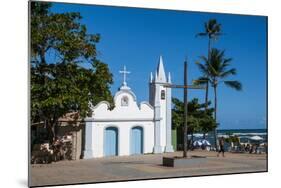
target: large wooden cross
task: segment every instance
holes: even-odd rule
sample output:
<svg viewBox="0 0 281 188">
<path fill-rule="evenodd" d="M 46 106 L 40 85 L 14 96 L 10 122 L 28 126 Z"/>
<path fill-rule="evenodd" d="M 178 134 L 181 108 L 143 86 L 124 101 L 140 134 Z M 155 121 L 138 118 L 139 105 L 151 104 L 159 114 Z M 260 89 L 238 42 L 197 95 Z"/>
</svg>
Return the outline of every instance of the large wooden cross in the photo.
<svg viewBox="0 0 281 188">
<path fill-rule="evenodd" d="M 183 157 L 187 157 L 187 126 L 188 108 L 188 89 L 206 89 L 206 87 L 199 86 L 193 85 L 188 85 L 188 76 L 187 65 L 187 61 L 185 61 L 184 64 L 184 85 L 169 84 L 165 84 L 164 87 L 175 88 L 179 88 L 184 90 L 184 136 L 184 144 L 183 153 Z"/>
</svg>

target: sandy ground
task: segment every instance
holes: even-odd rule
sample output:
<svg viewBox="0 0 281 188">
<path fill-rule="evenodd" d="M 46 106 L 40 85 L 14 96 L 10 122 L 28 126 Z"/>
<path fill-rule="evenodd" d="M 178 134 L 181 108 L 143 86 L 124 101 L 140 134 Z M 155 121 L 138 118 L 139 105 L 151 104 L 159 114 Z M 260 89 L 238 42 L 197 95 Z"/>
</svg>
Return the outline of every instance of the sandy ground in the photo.
<svg viewBox="0 0 281 188">
<path fill-rule="evenodd" d="M 49 164 L 31 165 L 30 170 L 30 186 L 36 186 L 83 183 L 93 183 L 109 181 L 119 181 L 141 179 L 146 179 L 189 176 L 224 174 L 254 172 L 263 172 L 267 171 L 267 156 L 264 154 L 248 154 L 226 153 L 224 158 L 222 157 L 217 157 L 215 152 L 199 151 L 193 151 L 188 153 L 189 156 L 194 155 L 203 156 L 207 157 L 200 161 L 200 163 L 196 162 L 192 163 L 187 167 L 175 168 L 162 166 L 162 156 L 182 156 L 182 152 L 178 152 L 162 154 L 152 154 L 133 156 L 115 157 L 111 157 L 92 159 L 85 159 L 77 161 L 62 161 Z"/>
</svg>

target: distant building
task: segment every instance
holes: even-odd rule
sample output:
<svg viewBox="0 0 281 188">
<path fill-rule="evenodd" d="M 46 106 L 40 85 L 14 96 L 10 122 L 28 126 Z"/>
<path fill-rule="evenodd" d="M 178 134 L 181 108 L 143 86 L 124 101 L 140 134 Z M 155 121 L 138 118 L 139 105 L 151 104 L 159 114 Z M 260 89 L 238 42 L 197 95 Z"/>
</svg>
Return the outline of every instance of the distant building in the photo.
<svg viewBox="0 0 281 188">
<path fill-rule="evenodd" d="M 91 158 L 109 156 L 121 156 L 148 153 L 154 153 L 173 152 L 173 148 L 171 142 L 171 89 L 163 86 L 166 84 L 171 84 L 171 78 L 170 74 L 166 78 L 162 57 L 160 56 L 158 65 L 154 78 L 151 72 L 149 86 L 149 102 L 141 102 L 138 106 L 136 96 L 126 82 L 126 74 L 129 74 L 125 66 L 123 71 L 119 72 L 124 74 L 124 81 L 114 97 L 115 108 L 111 110 L 109 109 L 110 105 L 107 101 L 102 101 L 92 108 L 92 113 L 90 117 L 85 118 L 85 145 L 83 154 L 85 158 Z"/>
<path fill-rule="evenodd" d="M 84 130 L 85 124 L 83 120 L 79 118 L 79 114 L 76 112 L 72 112 L 74 113 L 68 113 L 59 119 L 56 128 L 56 137 L 61 138 L 67 135 L 72 137 L 71 138 L 71 159 L 74 160 L 78 160 L 82 158 L 83 148 L 84 144 L 83 140 L 84 138 L 83 133 L 84 135 Z M 30 133 L 31 141 L 31 151 L 33 151 L 33 146 L 36 144 L 40 144 L 49 143 L 48 136 L 47 128 L 44 122 L 40 122 L 31 124 L 31 135 Z"/>
</svg>

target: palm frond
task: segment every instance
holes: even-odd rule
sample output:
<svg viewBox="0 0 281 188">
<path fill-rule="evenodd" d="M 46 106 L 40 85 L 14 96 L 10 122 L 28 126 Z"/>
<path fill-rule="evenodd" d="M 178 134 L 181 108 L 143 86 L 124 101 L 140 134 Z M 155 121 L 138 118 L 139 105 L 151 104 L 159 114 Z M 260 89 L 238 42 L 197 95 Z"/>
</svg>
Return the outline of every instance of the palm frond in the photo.
<svg viewBox="0 0 281 188">
<path fill-rule="evenodd" d="M 243 90 L 242 89 L 242 84 L 238 81 L 224 81 L 225 84 L 230 87 L 239 91 Z"/>
<path fill-rule="evenodd" d="M 205 64 L 208 63 L 208 58 L 204 56 L 200 56 L 200 58 Z"/>
<path fill-rule="evenodd" d="M 214 29 L 213 30 L 217 32 L 215 33 L 220 33 L 221 28 L 221 24 L 219 24 L 216 22 L 215 26 L 214 24 Z"/>
<path fill-rule="evenodd" d="M 220 72 L 224 72 L 227 71 L 228 65 L 229 67 L 231 60 L 232 62 L 232 58 L 223 58 L 222 63 L 220 67 L 221 67 L 220 70 Z"/>
<path fill-rule="evenodd" d="M 220 75 L 221 78 L 225 78 L 231 75 L 236 75 L 236 73 L 237 73 L 235 68 L 232 68 L 232 69 L 222 72 Z"/>
<path fill-rule="evenodd" d="M 197 63 L 197 65 L 199 69 L 204 75 L 208 75 L 209 74 L 208 69 L 205 65 L 206 64 Z"/>
<path fill-rule="evenodd" d="M 211 50 L 210 59 L 210 63 L 208 68 L 213 76 L 217 76 L 218 77 L 220 76 L 222 72 L 226 71 L 228 66 L 229 66 L 232 59 L 230 58 L 225 58 L 224 55 L 225 51 L 223 50 L 219 50 L 215 48 L 212 48 Z"/>
<path fill-rule="evenodd" d="M 219 51 L 217 49 L 213 48 L 211 50 L 210 56 L 210 60 L 208 61 L 207 59 L 206 64 L 206 66 L 208 70 L 209 74 L 213 75 L 217 75 L 219 64 L 218 66 L 219 60 L 216 58 L 218 57 L 218 53 Z"/>
<path fill-rule="evenodd" d="M 196 37 L 200 37 L 207 36 L 207 33 L 199 33 L 194 36 Z"/>
<path fill-rule="evenodd" d="M 224 58 L 223 63 L 223 65 L 229 65 L 230 63 L 233 59 L 234 58 Z"/>
<path fill-rule="evenodd" d="M 214 39 L 220 35 L 216 35 L 220 33 L 221 29 L 221 24 L 217 23 L 217 20 L 215 19 L 210 19 L 209 21 L 205 23 L 204 28 L 205 26 L 205 33 L 207 33 L 210 39 Z"/>
</svg>

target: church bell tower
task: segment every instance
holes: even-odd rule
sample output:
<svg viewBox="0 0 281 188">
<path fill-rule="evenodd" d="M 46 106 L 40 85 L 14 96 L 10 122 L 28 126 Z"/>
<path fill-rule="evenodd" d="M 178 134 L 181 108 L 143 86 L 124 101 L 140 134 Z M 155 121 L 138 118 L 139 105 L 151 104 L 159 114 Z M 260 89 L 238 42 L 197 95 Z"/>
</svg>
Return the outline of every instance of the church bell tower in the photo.
<svg viewBox="0 0 281 188">
<path fill-rule="evenodd" d="M 163 59 L 160 55 L 156 72 L 154 78 L 152 72 L 150 76 L 149 89 L 149 100 L 150 104 L 154 107 L 154 118 L 155 124 L 154 122 L 155 130 L 154 140 L 154 153 L 170 152 L 174 152 L 171 142 L 171 120 L 172 116 L 171 111 L 171 88 L 166 87 L 164 86 L 171 83 L 171 77 L 169 72 L 167 79 L 164 68 Z"/>
</svg>

